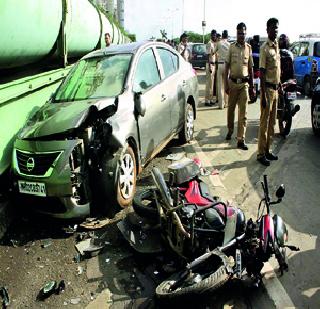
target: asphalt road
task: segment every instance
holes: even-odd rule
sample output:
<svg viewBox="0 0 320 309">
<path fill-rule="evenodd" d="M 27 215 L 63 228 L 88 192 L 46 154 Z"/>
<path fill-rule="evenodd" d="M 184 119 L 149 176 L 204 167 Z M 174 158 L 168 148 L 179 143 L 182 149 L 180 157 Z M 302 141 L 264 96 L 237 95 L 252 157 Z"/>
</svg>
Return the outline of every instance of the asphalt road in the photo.
<svg viewBox="0 0 320 309">
<path fill-rule="evenodd" d="M 196 308 L 282 308 L 287 307 L 310 308 L 318 308 L 320 303 L 319 228 L 319 220 L 320 214 L 318 197 L 320 168 L 319 156 L 320 150 L 320 139 L 314 137 L 311 128 L 309 99 L 299 98 L 301 110 L 294 119 L 292 132 L 287 139 L 275 138 L 274 150 L 279 156 L 279 160 L 266 169 L 256 161 L 257 133 L 259 122 L 259 102 L 249 105 L 246 141 L 249 146 L 248 152 L 236 149 L 236 140 L 225 141 L 226 130 L 226 110 L 220 110 L 216 107 L 208 108 L 200 100 L 196 125 L 196 140 L 189 145 L 182 147 L 174 141 L 152 161 L 139 178 L 139 187 L 152 184 L 150 173 L 152 166 L 157 166 L 165 173 L 168 165 L 172 161 L 166 159 L 168 154 L 182 153 L 189 158 L 198 157 L 206 168 L 210 170 L 216 169 L 216 175 L 204 177 L 213 194 L 238 205 L 244 210 L 247 218 L 255 216 L 262 191 L 260 184 L 263 174 L 268 175 L 273 192 L 281 182 L 286 185 L 286 194 L 283 202 L 274 208 L 274 212 L 282 216 L 289 230 L 289 242 L 301 248 L 301 252 L 289 253 L 289 271 L 280 277 L 277 271 L 276 261 L 272 260 L 265 268 L 264 286 L 254 291 L 248 285 L 237 283 L 227 286 L 217 294 L 186 303 L 182 301 L 177 304 L 162 304 L 153 299 L 154 288 L 163 278 L 162 266 L 166 263 L 166 258 L 160 255 L 137 255 L 124 240 L 118 231 L 116 223 L 124 214 L 120 214 L 104 228 L 89 235 L 87 230 L 78 230 L 74 233 L 68 233 L 62 229 L 74 223 L 61 223 L 31 216 L 20 216 L 15 220 L 0 246 L 0 286 L 6 286 L 11 299 L 12 308 L 59 308 L 63 307 L 86 308 L 161 308 L 179 305 Z M 79 240 L 80 235 L 87 237 L 97 237 L 97 241 L 106 245 L 99 255 L 78 262 L 74 260 L 76 253 L 74 246 Z M 66 285 L 65 291 L 58 295 L 53 295 L 44 301 L 36 301 L 40 288 L 50 280 L 59 281 L 63 279 Z M 200 95 L 203 100 L 204 88 L 204 72 L 199 70 Z"/>
</svg>

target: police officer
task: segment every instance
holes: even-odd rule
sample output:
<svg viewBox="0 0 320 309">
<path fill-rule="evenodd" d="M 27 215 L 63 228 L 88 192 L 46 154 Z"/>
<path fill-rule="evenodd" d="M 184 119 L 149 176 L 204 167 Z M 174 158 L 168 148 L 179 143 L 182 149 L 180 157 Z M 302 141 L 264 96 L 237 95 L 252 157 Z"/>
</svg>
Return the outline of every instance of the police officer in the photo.
<svg viewBox="0 0 320 309">
<path fill-rule="evenodd" d="M 274 128 L 276 121 L 276 116 L 278 97 L 278 90 L 282 91 L 280 80 L 280 54 L 277 40 L 278 28 L 279 21 L 275 18 L 270 18 L 267 22 L 267 26 L 268 40 L 260 47 L 260 86 L 261 84 L 260 125 L 258 136 L 258 149 L 257 160 L 265 166 L 269 166 L 271 160 L 276 160 L 279 158 L 271 152 L 270 149 L 272 143 L 272 139 L 274 135 Z"/>
<path fill-rule="evenodd" d="M 222 38 L 221 40 L 217 42 L 216 47 L 213 53 L 217 53 L 217 85 L 216 90 L 218 101 L 219 108 L 222 109 L 228 105 L 228 96 L 225 92 L 224 82 L 225 76 L 224 78 L 225 72 L 225 62 L 229 51 L 230 43 L 227 41 L 228 37 L 228 32 L 229 31 L 225 30 L 222 33 Z"/>
<path fill-rule="evenodd" d="M 237 148 L 244 150 L 248 150 L 248 147 L 245 143 L 245 135 L 247 119 L 247 108 L 249 96 L 254 96 L 253 79 L 253 63 L 251 46 L 245 42 L 246 32 L 247 29 L 245 24 L 242 22 L 237 25 L 237 40 L 230 45 L 229 51 L 226 59 L 225 72 L 225 90 L 229 97 L 227 117 L 228 134 L 227 132 L 226 140 L 230 140 L 233 133 L 235 112 L 236 105 L 238 105 L 238 117 Z"/>
<path fill-rule="evenodd" d="M 206 83 L 205 100 L 205 104 L 206 106 L 210 106 L 214 105 L 213 98 L 214 81 L 215 73 L 215 68 L 216 57 L 214 53 L 214 51 L 216 44 L 217 38 L 217 34 L 216 30 L 213 29 L 211 32 L 211 38 L 209 42 L 207 44 L 207 57 L 208 61 L 206 65 Z"/>
</svg>

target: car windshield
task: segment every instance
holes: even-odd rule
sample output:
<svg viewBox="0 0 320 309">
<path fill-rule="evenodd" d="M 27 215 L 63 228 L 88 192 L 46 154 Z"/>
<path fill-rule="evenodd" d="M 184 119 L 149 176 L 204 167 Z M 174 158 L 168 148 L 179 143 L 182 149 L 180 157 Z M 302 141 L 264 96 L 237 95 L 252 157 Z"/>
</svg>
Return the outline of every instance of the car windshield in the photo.
<svg viewBox="0 0 320 309">
<path fill-rule="evenodd" d="M 89 58 L 81 60 L 77 63 L 67 76 L 63 83 L 59 87 L 53 99 L 53 102 L 70 101 L 109 97 L 114 97 L 120 94 L 123 90 L 124 83 L 128 70 L 132 54 L 118 54 L 116 55 L 109 55 L 97 58 Z"/>
</svg>

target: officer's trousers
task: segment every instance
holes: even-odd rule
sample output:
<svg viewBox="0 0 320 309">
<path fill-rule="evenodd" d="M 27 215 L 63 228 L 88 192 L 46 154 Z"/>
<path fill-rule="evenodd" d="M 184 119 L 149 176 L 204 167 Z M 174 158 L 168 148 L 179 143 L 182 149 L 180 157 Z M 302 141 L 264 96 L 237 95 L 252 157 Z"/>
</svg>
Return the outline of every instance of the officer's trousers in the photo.
<svg viewBox="0 0 320 309">
<path fill-rule="evenodd" d="M 218 64 L 217 75 L 217 86 L 216 90 L 218 101 L 219 108 L 222 109 L 222 108 L 227 106 L 228 104 L 228 96 L 225 92 L 224 82 L 225 74 L 225 63 L 220 63 Z"/>
<path fill-rule="evenodd" d="M 234 130 L 234 126 L 235 110 L 237 104 L 238 106 L 238 125 L 237 138 L 240 142 L 245 140 L 245 136 L 247 121 L 247 108 L 249 96 L 248 93 L 248 83 L 237 84 L 229 80 L 230 88 L 228 104 L 227 119 L 228 132 L 231 136 Z"/>
<path fill-rule="evenodd" d="M 214 81 L 216 66 L 213 64 L 206 63 L 206 85 L 205 96 L 205 100 L 206 102 L 211 101 L 213 101 L 214 95 L 213 97 Z M 210 74 L 210 70 L 211 68 L 211 72 Z"/>
<path fill-rule="evenodd" d="M 260 102 L 260 124 L 258 136 L 258 153 L 257 157 L 259 158 L 263 156 L 270 151 L 270 148 L 274 134 L 274 128 L 276 121 L 276 117 L 278 98 L 278 91 L 268 87 L 265 88 L 266 94 L 266 108 L 262 107 Z"/>
</svg>

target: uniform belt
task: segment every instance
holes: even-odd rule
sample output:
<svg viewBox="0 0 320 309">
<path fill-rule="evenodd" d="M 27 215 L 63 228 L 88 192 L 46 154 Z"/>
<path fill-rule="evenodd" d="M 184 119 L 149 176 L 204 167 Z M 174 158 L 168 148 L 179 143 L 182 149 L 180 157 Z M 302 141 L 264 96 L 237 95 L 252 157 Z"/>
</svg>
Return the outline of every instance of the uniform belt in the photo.
<svg viewBox="0 0 320 309">
<path fill-rule="evenodd" d="M 230 77 L 230 78 L 234 83 L 239 84 L 249 82 L 249 77 L 239 78 L 234 78 Z"/>
<path fill-rule="evenodd" d="M 210 61 L 209 63 L 212 65 L 215 65 L 217 63 L 215 62 Z"/>
<path fill-rule="evenodd" d="M 271 89 L 276 90 L 278 89 L 278 84 L 268 83 L 270 82 L 265 82 L 265 86 L 269 88 L 273 88 Z"/>
<path fill-rule="evenodd" d="M 225 61 L 218 61 L 218 64 L 225 64 Z"/>
</svg>

